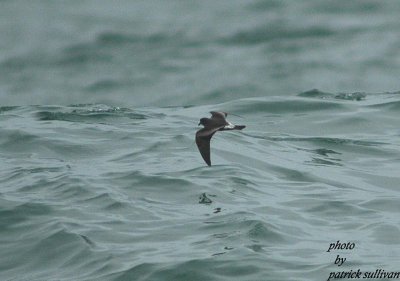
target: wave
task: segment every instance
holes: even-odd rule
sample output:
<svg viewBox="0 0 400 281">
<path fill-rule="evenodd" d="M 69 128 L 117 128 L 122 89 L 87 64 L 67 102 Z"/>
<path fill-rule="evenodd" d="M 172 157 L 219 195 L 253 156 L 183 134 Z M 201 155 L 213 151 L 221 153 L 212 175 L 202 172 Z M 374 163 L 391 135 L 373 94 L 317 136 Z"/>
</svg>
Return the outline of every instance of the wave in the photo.
<svg viewBox="0 0 400 281">
<path fill-rule="evenodd" d="M 359 101 L 366 99 L 367 95 L 366 93 L 357 92 L 353 93 L 340 93 L 336 94 L 324 92 L 317 89 L 313 89 L 308 91 L 300 93 L 298 96 L 303 97 L 313 98 L 332 99 L 346 100 Z"/>
<path fill-rule="evenodd" d="M 330 28 L 324 27 L 317 27 L 299 28 L 287 27 L 279 25 L 280 26 L 269 26 L 254 28 L 246 31 L 242 31 L 221 40 L 221 43 L 225 44 L 246 45 L 253 45 L 268 42 L 275 40 L 289 40 L 307 38 L 317 38 L 333 36 L 336 32 Z"/>
<path fill-rule="evenodd" d="M 72 109 L 64 107 L 65 108 L 58 108 L 58 110 L 48 111 L 39 111 L 35 114 L 40 121 L 54 121 L 52 120 L 75 122 L 100 122 L 117 118 L 127 118 L 135 120 L 143 120 L 148 118 L 145 114 L 137 113 L 132 110 L 127 108 L 113 107 L 105 105 L 97 104 L 85 104 L 81 105 L 71 105 Z"/>
</svg>

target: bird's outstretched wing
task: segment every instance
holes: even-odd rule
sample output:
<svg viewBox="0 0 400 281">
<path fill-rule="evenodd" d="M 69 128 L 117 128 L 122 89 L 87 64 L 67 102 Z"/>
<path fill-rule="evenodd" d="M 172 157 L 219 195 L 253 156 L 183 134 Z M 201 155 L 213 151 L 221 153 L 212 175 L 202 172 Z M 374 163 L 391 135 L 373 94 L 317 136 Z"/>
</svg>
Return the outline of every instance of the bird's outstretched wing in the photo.
<svg viewBox="0 0 400 281">
<path fill-rule="evenodd" d="M 219 118 L 224 119 L 226 118 L 228 114 L 225 112 L 221 112 L 211 111 L 210 113 L 212 116 L 212 118 Z"/>
<path fill-rule="evenodd" d="M 196 132 L 196 143 L 198 147 L 200 153 L 202 157 L 209 167 L 210 165 L 211 167 L 210 148 L 210 141 L 212 137 L 221 127 L 217 127 L 212 129 L 204 128 Z"/>
</svg>

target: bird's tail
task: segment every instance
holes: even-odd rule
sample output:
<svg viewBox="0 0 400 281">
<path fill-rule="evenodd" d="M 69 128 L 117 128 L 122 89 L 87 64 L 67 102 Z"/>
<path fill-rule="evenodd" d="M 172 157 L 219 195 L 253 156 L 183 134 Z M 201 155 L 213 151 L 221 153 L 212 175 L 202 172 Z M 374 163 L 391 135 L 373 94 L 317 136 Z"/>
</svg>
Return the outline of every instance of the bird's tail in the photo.
<svg viewBox="0 0 400 281">
<path fill-rule="evenodd" d="M 220 131 L 229 130 L 241 130 L 245 128 L 247 126 L 243 125 L 235 125 L 231 124 L 231 126 L 226 126 L 220 129 Z"/>
</svg>

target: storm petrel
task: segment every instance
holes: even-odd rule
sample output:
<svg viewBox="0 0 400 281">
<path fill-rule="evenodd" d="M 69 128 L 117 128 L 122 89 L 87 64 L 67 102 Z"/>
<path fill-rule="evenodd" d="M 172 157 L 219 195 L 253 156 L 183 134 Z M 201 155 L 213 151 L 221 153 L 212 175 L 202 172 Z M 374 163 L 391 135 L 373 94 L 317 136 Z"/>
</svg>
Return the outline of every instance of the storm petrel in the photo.
<svg viewBox="0 0 400 281">
<path fill-rule="evenodd" d="M 226 120 L 227 114 L 226 112 L 219 112 L 211 111 L 212 118 L 201 118 L 198 125 L 203 125 L 204 127 L 196 132 L 196 143 L 198 147 L 200 153 L 202 157 L 209 167 L 211 165 L 210 152 L 210 141 L 212 137 L 217 131 L 232 130 L 241 130 L 247 126 L 241 125 L 235 125 L 231 123 Z"/>
</svg>

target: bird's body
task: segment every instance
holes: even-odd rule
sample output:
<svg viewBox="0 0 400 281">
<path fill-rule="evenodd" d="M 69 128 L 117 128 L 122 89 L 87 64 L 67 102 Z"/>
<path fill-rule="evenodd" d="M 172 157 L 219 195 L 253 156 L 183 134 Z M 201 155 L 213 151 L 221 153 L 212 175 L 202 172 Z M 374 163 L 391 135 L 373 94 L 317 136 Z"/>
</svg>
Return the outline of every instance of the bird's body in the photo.
<svg viewBox="0 0 400 281">
<path fill-rule="evenodd" d="M 201 124 L 205 127 L 196 132 L 196 143 L 198 147 L 199 151 L 207 165 L 211 166 L 210 149 L 210 141 L 212 137 L 217 131 L 232 130 L 241 130 L 246 127 L 243 125 L 234 125 L 226 120 L 227 113 L 223 112 L 217 112 L 211 111 L 212 117 L 210 118 L 201 118 L 199 125 Z"/>
</svg>

